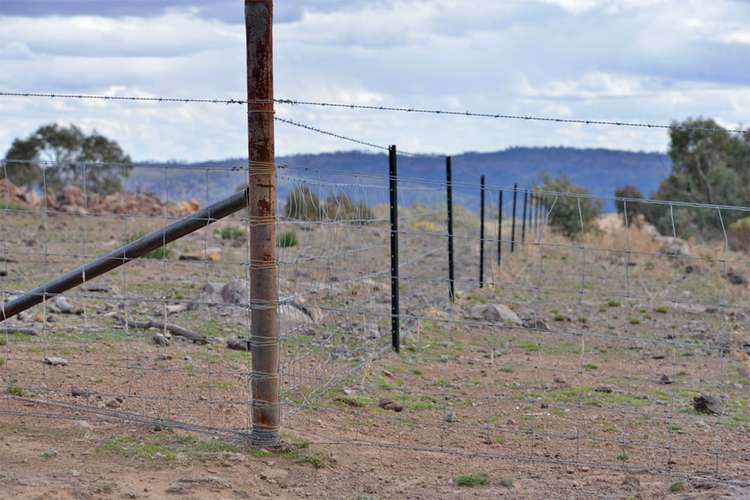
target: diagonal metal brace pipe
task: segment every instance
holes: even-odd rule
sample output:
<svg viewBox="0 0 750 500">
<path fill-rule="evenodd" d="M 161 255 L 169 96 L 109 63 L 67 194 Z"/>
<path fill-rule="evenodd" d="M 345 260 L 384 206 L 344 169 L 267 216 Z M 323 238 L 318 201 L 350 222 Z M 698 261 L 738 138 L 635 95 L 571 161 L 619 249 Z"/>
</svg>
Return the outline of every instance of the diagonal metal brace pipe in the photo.
<svg viewBox="0 0 750 500">
<path fill-rule="evenodd" d="M 12 317 L 52 297 L 100 276 L 165 245 L 228 216 L 248 206 L 248 188 L 181 219 L 159 230 L 150 233 L 56 279 L 34 289 L 0 306 L 0 322 Z"/>
</svg>

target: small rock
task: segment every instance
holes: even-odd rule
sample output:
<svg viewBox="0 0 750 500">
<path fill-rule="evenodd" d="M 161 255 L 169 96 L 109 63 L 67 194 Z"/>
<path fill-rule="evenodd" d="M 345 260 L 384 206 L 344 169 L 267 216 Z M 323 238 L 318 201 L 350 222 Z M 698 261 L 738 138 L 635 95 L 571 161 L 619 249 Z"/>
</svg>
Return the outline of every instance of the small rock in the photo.
<svg viewBox="0 0 750 500">
<path fill-rule="evenodd" d="M 166 347 L 170 345 L 171 339 L 165 335 L 161 333 L 156 333 L 152 338 L 153 343 L 159 346 Z"/>
<path fill-rule="evenodd" d="M 71 476 L 75 477 L 79 477 L 81 474 L 81 472 L 75 469 L 71 469 L 70 472 Z"/>
<path fill-rule="evenodd" d="M 246 458 L 244 454 L 233 452 L 226 452 L 221 454 L 221 458 L 226 461 L 232 463 L 239 463 L 244 462 Z"/>
<path fill-rule="evenodd" d="M 82 313 L 82 309 L 68 301 L 66 297 L 62 295 L 58 295 L 51 301 L 51 305 L 53 309 L 55 309 L 62 314 L 71 314 L 78 315 Z"/>
<path fill-rule="evenodd" d="M 93 431 L 93 427 L 88 421 L 82 420 L 77 420 L 73 422 L 75 426 L 86 431 Z"/>
<path fill-rule="evenodd" d="M 187 355 L 185 356 L 184 356 L 183 360 L 187 362 L 192 362 L 192 357 L 188 355 Z"/>
<path fill-rule="evenodd" d="M 471 308 L 470 313 L 470 317 L 477 320 L 492 322 L 502 322 L 511 323 L 521 327 L 522 323 L 523 323 L 519 316 L 508 307 L 502 304 L 491 304 L 487 305 L 477 305 Z"/>
<path fill-rule="evenodd" d="M 49 356 L 44 358 L 44 363 L 53 366 L 66 366 L 68 365 L 68 361 L 64 358 L 60 357 Z"/>
<path fill-rule="evenodd" d="M 445 421 L 449 423 L 457 423 L 459 420 L 457 416 L 453 413 L 451 412 L 447 414 L 445 418 Z"/>
<path fill-rule="evenodd" d="M 718 415 L 722 413 L 722 404 L 719 398 L 709 395 L 702 394 L 693 398 L 693 408 L 700 413 Z"/>
<path fill-rule="evenodd" d="M 660 378 L 658 383 L 662 385 L 671 385 L 673 382 L 671 378 L 665 374 L 662 374 Z"/>
<path fill-rule="evenodd" d="M 287 478 L 289 473 L 286 469 L 267 469 L 260 473 L 260 478 L 267 481 L 272 482 L 276 482 L 281 481 Z"/>
<path fill-rule="evenodd" d="M 598 387 L 594 388 L 595 392 L 601 393 L 605 393 L 609 394 L 613 392 L 613 390 L 611 387 L 605 386 L 600 386 Z"/>
<path fill-rule="evenodd" d="M 235 336 L 227 338 L 226 343 L 228 348 L 232 350 L 245 351 L 249 351 L 249 339 L 246 337 L 236 337 Z"/>
<path fill-rule="evenodd" d="M 566 381 L 563 379 L 559 377 L 555 376 L 553 379 L 554 382 L 558 384 L 566 384 Z"/>
<path fill-rule="evenodd" d="M 670 237 L 661 237 L 657 239 L 662 245 L 662 252 L 671 257 L 686 257 L 690 255 L 690 250 L 687 241 L 680 238 Z"/>
<path fill-rule="evenodd" d="M 91 392 L 86 389 L 73 386 L 72 388 L 71 386 L 71 396 L 76 397 L 89 397 Z"/>
<path fill-rule="evenodd" d="M 386 410 L 390 410 L 398 413 L 403 411 L 403 406 L 395 401 L 387 399 L 381 399 L 378 404 L 379 407 Z"/>
<path fill-rule="evenodd" d="M 120 397 L 116 397 L 106 402 L 105 406 L 109 408 L 114 409 L 120 408 L 120 407 L 124 401 L 124 398 Z"/>
</svg>

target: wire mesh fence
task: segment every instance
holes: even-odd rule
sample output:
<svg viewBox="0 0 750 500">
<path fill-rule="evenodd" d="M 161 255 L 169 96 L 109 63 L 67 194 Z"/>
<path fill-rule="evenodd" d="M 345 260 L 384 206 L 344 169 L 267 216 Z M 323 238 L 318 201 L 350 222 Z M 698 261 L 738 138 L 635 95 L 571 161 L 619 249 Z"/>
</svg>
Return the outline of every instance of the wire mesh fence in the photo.
<svg viewBox="0 0 750 500">
<path fill-rule="evenodd" d="M 730 246 L 726 223 L 744 216 L 748 208 L 622 199 L 622 214 L 605 217 L 594 230 L 568 238 L 558 231 L 559 215 L 573 213 L 582 229 L 588 195 L 534 191 L 524 219 L 523 191 L 487 186 L 483 242 L 476 186 L 453 181 L 454 234 L 447 232 L 446 183 L 399 177 L 399 230 L 391 232 L 389 178 L 384 174 L 332 176 L 328 172 L 283 167 L 279 172 L 278 248 L 284 426 L 323 443 L 451 453 L 482 458 L 710 478 L 719 481 L 741 480 L 749 474 L 748 413 L 747 258 Z M 63 295 L 45 297 L 43 303 L 4 322 L 1 373 L 5 414 L 44 414 L 61 419 L 85 410 L 105 418 L 168 424 L 199 431 L 243 434 L 250 426 L 251 391 L 248 217 L 239 211 Z M 46 166 L 37 191 L 15 187 L 13 162 L 3 163 L 1 271 L 3 302 L 245 186 L 247 173 L 243 168 L 135 166 L 130 176 L 158 181 L 159 192 L 91 193 L 88 177 L 98 166 L 81 164 L 77 185 L 47 186 L 58 165 Z M 402 354 L 391 355 L 390 237 L 398 234 Z M 662 210 L 674 232 L 665 238 L 641 219 L 645 209 Z M 719 237 L 681 239 L 697 216 L 713 222 Z M 455 301 L 449 295 L 448 239 L 453 240 Z M 202 188 L 201 199 L 183 200 L 186 182 Z"/>
</svg>

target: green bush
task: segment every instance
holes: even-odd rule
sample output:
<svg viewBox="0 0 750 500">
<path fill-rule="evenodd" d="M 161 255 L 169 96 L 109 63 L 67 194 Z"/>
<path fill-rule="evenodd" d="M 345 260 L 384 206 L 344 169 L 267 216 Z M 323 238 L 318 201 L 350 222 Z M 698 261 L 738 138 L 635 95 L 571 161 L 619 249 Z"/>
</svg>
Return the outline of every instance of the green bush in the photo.
<svg viewBox="0 0 750 500">
<path fill-rule="evenodd" d="M 148 253 L 142 257 L 150 259 L 166 260 L 170 259 L 174 253 L 172 249 L 166 246 L 163 246 Z M 135 241 L 141 238 L 147 234 L 141 231 L 140 231 L 130 235 L 126 240 L 125 243 L 130 243 Z"/>
<path fill-rule="evenodd" d="M 246 235 L 245 231 L 241 228 L 233 226 L 224 227 L 217 231 L 217 233 L 222 240 L 232 240 L 232 241 L 244 239 Z"/>
<path fill-rule="evenodd" d="M 298 241 L 296 233 L 292 231 L 286 231 L 277 235 L 277 247 L 284 248 L 296 247 L 298 245 Z"/>
<path fill-rule="evenodd" d="M 593 229 L 595 219 L 601 214 L 603 207 L 603 201 L 584 196 L 591 194 L 586 189 L 573 183 L 564 176 L 556 178 L 545 176 L 543 190 L 549 193 L 562 193 L 558 195 L 548 194 L 545 198 L 545 208 L 549 213 L 549 225 L 566 236 L 574 238 Z"/>
</svg>

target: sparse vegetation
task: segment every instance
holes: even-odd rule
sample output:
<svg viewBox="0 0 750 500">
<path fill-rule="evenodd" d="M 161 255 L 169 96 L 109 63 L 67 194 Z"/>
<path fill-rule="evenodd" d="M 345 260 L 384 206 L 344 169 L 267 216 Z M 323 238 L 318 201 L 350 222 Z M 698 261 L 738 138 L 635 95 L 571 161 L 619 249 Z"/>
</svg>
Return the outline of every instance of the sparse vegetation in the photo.
<svg viewBox="0 0 750 500">
<path fill-rule="evenodd" d="M 460 487 L 470 487 L 487 486 L 489 483 L 489 478 L 487 474 L 482 472 L 479 472 L 466 475 L 461 475 L 455 478 L 455 484 Z"/>
<path fill-rule="evenodd" d="M 143 257 L 148 259 L 163 260 L 168 260 L 172 258 L 174 254 L 174 252 L 170 246 L 166 245 L 158 248 L 144 255 Z M 140 231 L 135 233 L 134 233 L 127 237 L 124 243 L 130 243 L 135 241 L 145 236 L 146 232 Z"/>
<path fill-rule="evenodd" d="M 680 480 L 675 482 L 671 484 L 669 490 L 673 493 L 680 493 L 685 491 L 686 489 L 686 485 L 685 481 Z"/>
<path fill-rule="evenodd" d="M 24 390 L 20 386 L 14 385 L 9 385 L 6 389 L 6 393 L 9 395 L 19 397 L 23 397 L 24 395 Z"/>
<path fill-rule="evenodd" d="M 277 235 L 277 247 L 284 248 L 289 248 L 296 247 L 299 242 L 296 233 L 293 231 L 284 231 Z"/>
<path fill-rule="evenodd" d="M 234 226 L 226 226 L 217 231 L 218 236 L 223 240 L 237 241 L 246 238 L 246 232 L 242 228 Z"/>
</svg>

